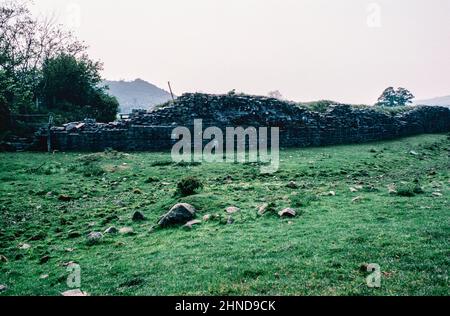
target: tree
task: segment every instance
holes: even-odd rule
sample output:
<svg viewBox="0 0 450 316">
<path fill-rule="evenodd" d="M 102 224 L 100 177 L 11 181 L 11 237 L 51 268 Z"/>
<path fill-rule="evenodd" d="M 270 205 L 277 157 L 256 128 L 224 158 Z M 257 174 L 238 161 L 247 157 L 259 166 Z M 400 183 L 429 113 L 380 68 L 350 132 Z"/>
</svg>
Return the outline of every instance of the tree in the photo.
<svg viewBox="0 0 450 316">
<path fill-rule="evenodd" d="M 0 95 L 0 132 L 3 132 L 9 130 L 10 126 L 10 111 L 5 98 Z"/>
<path fill-rule="evenodd" d="M 398 106 L 404 106 L 410 103 L 411 103 L 414 98 L 414 96 L 411 92 L 404 88 L 398 88 L 396 91 L 393 87 L 389 87 L 384 90 L 384 91 L 381 96 L 380 96 L 376 105 L 379 106 L 393 107 Z"/>
<path fill-rule="evenodd" d="M 101 80 L 100 72 L 102 69 L 102 63 L 91 61 L 85 54 L 79 58 L 63 53 L 58 56 L 47 59 L 44 63 L 42 71 L 42 79 L 39 87 L 39 94 L 48 110 L 62 114 L 65 113 L 66 120 L 80 120 L 89 117 L 102 122 L 113 121 L 117 113 L 119 105 L 116 99 L 105 92 L 106 88 L 100 86 Z"/>
<path fill-rule="evenodd" d="M 283 100 L 283 96 L 280 92 L 279 90 L 274 90 L 276 91 L 270 91 L 268 94 L 269 97 L 274 98 L 279 100 Z"/>
<path fill-rule="evenodd" d="M 114 120 L 118 107 L 118 100 L 106 94 L 106 89 L 99 87 L 101 81 L 100 72 L 102 68 L 101 63 L 90 60 L 86 53 L 86 46 L 75 38 L 70 32 L 64 30 L 51 19 L 37 19 L 32 16 L 28 7 L 32 0 L 3 0 L 0 5 L 0 97 L 4 98 L 10 112 L 24 114 L 42 111 L 43 112 L 51 111 L 60 114 L 61 120 L 76 120 L 88 117 L 94 118 L 100 121 Z M 37 109 L 36 104 L 43 104 Z"/>
</svg>

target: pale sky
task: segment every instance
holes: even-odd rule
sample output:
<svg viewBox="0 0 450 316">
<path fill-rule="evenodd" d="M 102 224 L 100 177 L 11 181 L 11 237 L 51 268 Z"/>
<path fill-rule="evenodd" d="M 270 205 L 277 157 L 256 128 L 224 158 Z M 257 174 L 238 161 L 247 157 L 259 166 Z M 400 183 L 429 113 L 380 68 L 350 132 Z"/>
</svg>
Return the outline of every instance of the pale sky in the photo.
<svg viewBox="0 0 450 316">
<path fill-rule="evenodd" d="M 169 79 L 177 96 L 187 92 L 225 93 L 233 89 L 239 92 L 264 95 L 273 90 L 278 90 L 288 99 L 298 101 L 329 99 L 342 102 L 373 104 L 387 86 L 402 86 L 411 90 L 418 99 L 450 95 L 450 0 L 168 0 L 35 0 L 34 13 L 54 14 L 62 24 L 73 30 L 78 37 L 89 45 L 89 56 L 104 62 L 104 77 L 112 80 L 141 78 L 166 89 Z"/>
</svg>

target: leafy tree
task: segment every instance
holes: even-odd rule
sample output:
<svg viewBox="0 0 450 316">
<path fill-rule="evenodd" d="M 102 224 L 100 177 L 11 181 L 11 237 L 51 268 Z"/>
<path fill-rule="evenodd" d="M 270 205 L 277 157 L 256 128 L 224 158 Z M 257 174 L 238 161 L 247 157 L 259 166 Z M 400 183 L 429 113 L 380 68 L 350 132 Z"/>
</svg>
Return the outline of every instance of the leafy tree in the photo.
<svg viewBox="0 0 450 316">
<path fill-rule="evenodd" d="M 88 117 L 95 118 L 100 121 L 114 120 L 118 105 L 115 98 L 108 96 L 105 88 L 99 88 L 102 65 L 89 59 L 86 54 L 86 46 L 75 38 L 71 33 L 64 30 L 51 19 L 37 19 L 32 16 L 27 6 L 33 2 L 29 0 L 3 0 L 0 4 L 0 96 L 4 99 L 10 112 L 22 114 L 26 114 L 52 111 L 56 114 L 60 114 L 61 120 L 76 120 Z"/>
<path fill-rule="evenodd" d="M 393 87 L 389 87 L 384 90 L 384 91 L 381 96 L 380 96 L 376 105 L 379 106 L 393 107 L 398 106 L 404 106 L 410 103 L 411 103 L 414 98 L 414 96 L 411 92 L 404 88 L 398 88 L 396 91 Z"/>
<path fill-rule="evenodd" d="M 42 99 L 47 108 L 58 113 L 62 113 L 66 112 L 66 119 L 71 120 L 80 120 L 87 117 L 96 119 L 103 122 L 114 120 L 118 110 L 119 105 L 117 101 L 114 97 L 107 95 L 104 87 L 100 87 L 101 79 L 100 72 L 103 66 L 98 62 L 94 62 L 84 55 L 79 58 L 64 53 L 56 57 L 47 59 L 44 63 L 42 71 L 42 78 L 39 91 Z"/>
</svg>

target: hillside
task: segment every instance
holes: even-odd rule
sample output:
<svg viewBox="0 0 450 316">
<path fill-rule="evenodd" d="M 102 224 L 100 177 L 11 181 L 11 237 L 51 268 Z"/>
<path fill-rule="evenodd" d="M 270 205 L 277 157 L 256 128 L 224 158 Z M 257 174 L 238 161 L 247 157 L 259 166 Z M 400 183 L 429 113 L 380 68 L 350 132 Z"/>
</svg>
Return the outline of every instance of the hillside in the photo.
<svg viewBox="0 0 450 316">
<path fill-rule="evenodd" d="M 141 79 L 137 79 L 133 81 L 104 81 L 104 84 L 109 87 L 109 93 L 118 99 L 120 106 L 120 112 L 125 113 L 130 113 L 134 109 L 151 109 L 155 106 L 166 102 L 171 99 L 170 93 L 148 82 Z"/>
<path fill-rule="evenodd" d="M 443 97 L 438 97 L 430 99 L 422 100 L 420 100 L 414 101 L 415 106 L 416 105 L 422 105 L 439 106 L 443 106 L 450 107 L 450 96 L 445 96 Z"/>
</svg>

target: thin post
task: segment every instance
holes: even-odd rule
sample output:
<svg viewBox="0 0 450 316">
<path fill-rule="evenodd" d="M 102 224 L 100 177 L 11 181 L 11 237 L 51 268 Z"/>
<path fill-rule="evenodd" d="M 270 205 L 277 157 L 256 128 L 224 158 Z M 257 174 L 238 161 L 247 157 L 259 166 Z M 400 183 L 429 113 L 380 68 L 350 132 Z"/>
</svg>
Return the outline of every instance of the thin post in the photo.
<svg viewBox="0 0 450 316">
<path fill-rule="evenodd" d="M 53 124 L 53 115 L 51 114 L 50 113 L 49 117 L 47 133 L 48 133 L 47 138 L 47 150 L 50 154 L 52 148 L 51 143 L 51 128 Z"/>
<path fill-rule="evenodd" d="M 171 85 L 169 80 L 168 84 L 172 99 L 174 102 L 174 96 L 171 86 Z"/>
</svg>

